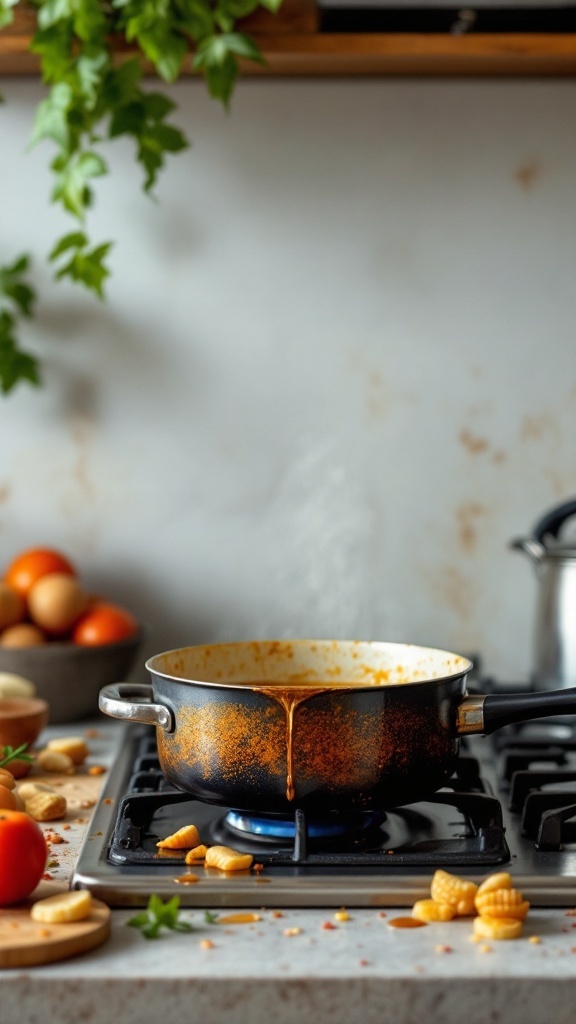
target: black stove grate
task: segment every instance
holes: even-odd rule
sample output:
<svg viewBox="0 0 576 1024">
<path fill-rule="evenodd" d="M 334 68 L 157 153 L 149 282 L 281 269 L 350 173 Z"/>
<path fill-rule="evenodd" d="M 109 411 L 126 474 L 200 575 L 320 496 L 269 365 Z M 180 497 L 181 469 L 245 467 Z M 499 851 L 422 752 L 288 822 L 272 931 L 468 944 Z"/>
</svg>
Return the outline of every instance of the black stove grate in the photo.
<svg viewBox="0 0 576 1024">
<path fill-rule="evenodd" d="M 294 839 L 261 838 L 248 834 L 239 834 L 228 827 L 223 809 L 199 802 L 171 787 L 160 770 L 153 737 L 145 737 L 141 744 L 127 792 L 121 802 L 108 855 L 110 862 L 121 865 L 152 866 L 158 864 L 182 864 L 184 854 L 157 850 L 156 841 L 192 821 L 199 829 L 201 842 L 230 844 L 240 851 L 253 853 L 258 862 L 266 866 L 323 869 L 344 865 L 362 868 L 431 866 L 456 867 L 491 866 L 509 862 L 510 854 L 505 838 L 500 802 L 488 792 L 475 758 L 462 756 L 450 786 L 424 801 L 388 812 L 383 823 L 337 839 L 310 837 L 310 824 L 302 809 L 294 814 Z"/>
</svg>

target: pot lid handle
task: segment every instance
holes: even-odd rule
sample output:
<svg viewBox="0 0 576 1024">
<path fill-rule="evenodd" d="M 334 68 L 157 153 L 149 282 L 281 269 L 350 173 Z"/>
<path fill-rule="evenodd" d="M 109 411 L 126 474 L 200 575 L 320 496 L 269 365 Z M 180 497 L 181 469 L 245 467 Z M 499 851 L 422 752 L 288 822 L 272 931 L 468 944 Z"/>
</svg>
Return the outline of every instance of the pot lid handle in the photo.
<svg viewBox="0 0 576 1024">
<path fill-rule="evenodd" d="M 567 519 L 576 514 L 576 499 L 572 499 L 552 509 L 543 515 L 534 527 L 533 536 L 536 541 L 544 545 L 546 541 L 546 537 L 551 537 L 556 539 L 562 526 Z"/>
</svg>

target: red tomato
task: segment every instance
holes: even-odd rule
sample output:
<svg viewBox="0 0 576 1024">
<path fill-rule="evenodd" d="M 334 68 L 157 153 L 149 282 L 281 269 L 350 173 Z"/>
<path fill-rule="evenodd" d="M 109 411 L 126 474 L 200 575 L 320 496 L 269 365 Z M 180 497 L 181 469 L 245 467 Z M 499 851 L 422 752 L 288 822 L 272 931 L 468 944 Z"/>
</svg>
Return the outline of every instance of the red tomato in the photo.
<svg viewBox="0 0 576 1024">
<path fill-rule="evenodd" d="M 21 595 L 25 597 L 36 581 L 45 575 L 58 572 L 76 576 L 76 571 L 67 558 L 55 550 L 44 548 L 37 548 L 20 553 L 10 564 L 4 576 L 4 582 L 8 584 Z"/>
<path fill-rule="evenodd" d="M 103 602 L 95 604 L 79 621 L 72 634 L 72 642 L 80 645 L 95 646 L 116 642 L 134 635 L 138 630 L 138 624 L 136 618 L 128 611 L 116 605 Z"/>
<path fill-rule="evenodd" d="M 33 891 L 45 872 L 48 852 L 43 833 L 34 820 L 25 812 L 2 809 L 0 813 L 0 906 L 4 907 L 21 902 Z"/>
</svg>

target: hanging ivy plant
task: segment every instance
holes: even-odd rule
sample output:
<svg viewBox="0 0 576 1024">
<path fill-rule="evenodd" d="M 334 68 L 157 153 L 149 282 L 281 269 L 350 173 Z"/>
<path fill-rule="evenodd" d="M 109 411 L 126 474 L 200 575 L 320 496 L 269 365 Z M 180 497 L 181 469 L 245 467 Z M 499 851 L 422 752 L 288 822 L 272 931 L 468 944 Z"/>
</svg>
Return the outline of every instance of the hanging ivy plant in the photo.
<svg viewBox="0 0 576 1024">
<path fill-rule="evenodd" d="M 48 256 L 58 279 L 69 278 L 103 298 L 108 269 L 107 260 L 112 242 L 90 240 L 86 227 L 96 181 L 109 172 L 104 154 L 108 142 L 124 135 L 133 139 L 136 159 L 142 166 L 144 191 L 152 192 L 167 156 L 189 147 L 184 133 L 169 120 L 176 105 L 158 89 L 143 88 L 144 60 L 150 63 L 161 80 L 172 82 L 191 67 L 202 74 L 210 95 L 228 107 L 239 71 L 238 58 L 264 63 L 262 55 L 251 36 L 236 30 L 236 22 L 261 6 L 275 14 L 283 0 L 65 0 L 31 0 L 38 24 L 29 49 L 38 56 L 47 94 L 37 107 L 31 138 L 33 145 L 48 139 L 57 149 L 50 165 L 54 181 L 51 198 L 73 218 L 77 227 L 57 240 Z M 22 380 L 38 386 L 41 376 L 37 359 L 21 348 L 18 335 L 22 317 L 31 317 L 36 296 L 28 280 L 29 256 L 22 256 L 0 268 L 0 390 L 6 394 Z M 15 6 L 24 0 L 0 0 L 0 31 L 13 21 Z M 133 54 L 122 61 L 118 59 L 118 40 L 124 40 Z"/>
</svg>

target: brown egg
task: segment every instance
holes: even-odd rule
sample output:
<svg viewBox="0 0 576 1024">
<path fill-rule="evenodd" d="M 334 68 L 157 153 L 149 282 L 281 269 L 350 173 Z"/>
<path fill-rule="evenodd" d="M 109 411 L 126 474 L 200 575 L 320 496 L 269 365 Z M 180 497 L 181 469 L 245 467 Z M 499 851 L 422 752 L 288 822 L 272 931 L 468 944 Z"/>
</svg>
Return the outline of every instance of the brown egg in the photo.
<svg viewBox="0 0 576 1024">
<path fill-rule="evenodd" d="M 42 577 L 33 585 L 28 594 L 28 610 L 30 617 L 37 626 L 49 633 L 58 635 L 66 633 L 74 624 L 87 608 L 88 597 L 76 578 L 65 573 L 52 573 Z"/>
<path fill-rule="evenodd" d="M 46 643 L 46 637 L 42 631 L 36 626 L 30 623 L 21 623 L 5 628 L 0 635 L 0 647 L 16 648 L 37 646 Z"/>
<path fill-rule="evenodd" d="M 0 630 L 19 622 L 24 616 L 25 610 L 25 604 L 23 599 L 19 593 L 7 583 L 0 582 Z"/>
</svg>

